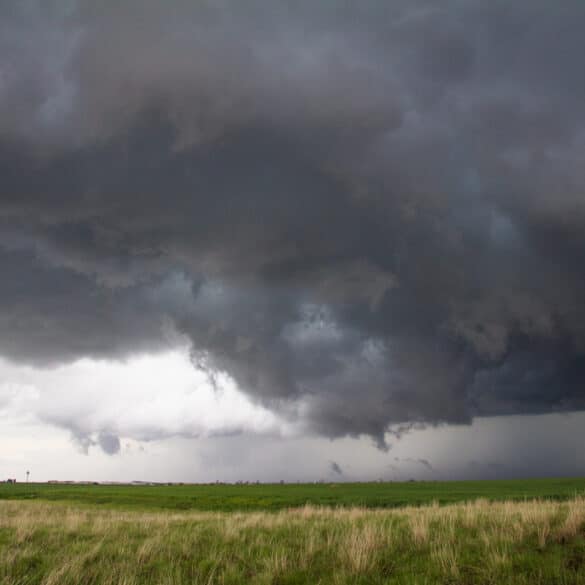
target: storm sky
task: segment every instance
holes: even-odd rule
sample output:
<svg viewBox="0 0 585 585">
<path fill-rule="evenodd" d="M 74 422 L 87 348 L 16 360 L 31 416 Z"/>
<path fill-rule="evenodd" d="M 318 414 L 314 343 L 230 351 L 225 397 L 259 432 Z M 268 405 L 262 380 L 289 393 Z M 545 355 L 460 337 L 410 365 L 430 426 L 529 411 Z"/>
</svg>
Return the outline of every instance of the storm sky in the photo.
<svg viewBox="0 0 585 585">
<path fill-rule="evenodd" d="M 582 0 L 436 0 L 344 1 L 128 0 L 100 3 L 78 0 L 0 0 L 0 428 L 0 475 L 31 460 L 63 477 L 88 472 L 122 478 L 122 459 L 137 473 L 151 460 L 151 475 L 194 480 L 255 474 L 267 479 L 389 477 L 505 476 L 515 472 L 538 475 L 585 473 L 585 464 L 571 449 L 583 440 L 585 347 L 585 5 Z M 482 436 L 462 457 L 460 437 Z M 156 449 L 173 451 L 162 463 Z M 200 467 L 184 466 L 196 456 Z"/>
</svg>

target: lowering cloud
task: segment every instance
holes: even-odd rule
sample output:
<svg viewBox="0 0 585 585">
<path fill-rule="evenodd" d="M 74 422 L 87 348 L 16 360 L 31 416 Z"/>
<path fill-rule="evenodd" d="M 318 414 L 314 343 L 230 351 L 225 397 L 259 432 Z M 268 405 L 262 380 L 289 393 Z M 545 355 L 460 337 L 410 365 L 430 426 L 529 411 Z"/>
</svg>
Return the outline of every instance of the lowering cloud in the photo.
<svg viewBox="0 0 585 585">
<path fill-rule="evenodd" d="M 227 374 L 259 406 L 325 437 L 369 435 L 383 448 L 385 433 L 394 425 L 468 423 L 474 416 L 576 410 L 584 408 L 585 295 L 585 84 L 583 80 L 585 8 L 582 0 L 498 2 L 461 1 L 315 2 L 146 1 L 107 2 L 39 1 L 0 4 L 0 354 L 12 360 L 50 367 L 86 357 L 115 359 L 169 348 L 177 337 L 189 339 L 193 364 L 214 380 Z M 111 454 L 119 450 L 119 439 L 109 428 L 80 428 L 80 420 L 61 421 L 83 437 L 98 432 L 98 443 Z"/>
<path fill-rule="evenodd" d="M 330 470 L 333 474 L 338 475 L 343 475 L 343 471 L 341 467 L 337 462 L 331 460 L 330 465 Z"/>
</svg>

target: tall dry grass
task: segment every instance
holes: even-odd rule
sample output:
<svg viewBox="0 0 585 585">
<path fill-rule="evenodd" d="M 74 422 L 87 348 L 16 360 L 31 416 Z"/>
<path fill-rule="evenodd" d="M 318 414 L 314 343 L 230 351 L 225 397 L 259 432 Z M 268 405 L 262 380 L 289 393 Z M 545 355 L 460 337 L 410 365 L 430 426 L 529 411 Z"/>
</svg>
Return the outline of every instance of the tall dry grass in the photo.
<svg viewBox="0 0 585 585">
<path fill-rule="evenodd" d="M 140 512 L 104 510 L 52 503 L 0 501 L 0 584 L 5 585 L 43 584 L 52 585 L 174 583 L 206 584 L 217 583 L 478 583 L 585 583 L 585 499 L 579 498 L 564 503 L 539 501 L 492 503 L 484 501 L 441 507 L 405 508 L 395 510 L 337 509 L 309 507 L 273 513 Z"/>
</svg>

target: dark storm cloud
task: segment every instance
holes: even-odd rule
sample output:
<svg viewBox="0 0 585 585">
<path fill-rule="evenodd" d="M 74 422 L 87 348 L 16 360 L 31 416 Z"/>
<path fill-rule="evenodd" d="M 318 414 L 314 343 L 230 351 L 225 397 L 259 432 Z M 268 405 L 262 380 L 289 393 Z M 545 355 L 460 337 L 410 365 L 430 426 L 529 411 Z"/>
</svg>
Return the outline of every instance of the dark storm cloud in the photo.
<svg viewBox="0 0 585 585">
<path fill-rule="evenodd" d="M 335 2 L 175 2 L 170 6 L 152 0 L 104 5 L 72 1 L 0 3 L 0 233 L 2 280 L 0 291 L 0 352 L 23 361 L 57 363 L 83 356 L 116 356 L 164 347 L 169 326 L 191 339 L 194 363 L 209 372 L 227 371 L 250 396 L 326 437 L 369 434 L 383 447 L 388 425 L 470 421 L 474 415 L 574 410 L 584 407 L 585 331 L 583 252 L 585 248 L 585 83 L 583 79 L 585 7 L 580 0 L 500 2 L 367 2 L 343 5 Z"/>
<path fill-rule="evenodd" d="M 164 317 L 156 308 L 157 301 L 151 292 L 137 286 L 111 290 L 101 288 L 84 275 L 61 267 L 49 266 L 25 251 L 11 252 L 1 251 L 0 259 L 4 277 L 0 291 L 0 318 L 1 328 L 0 350 L 2 355 L 17 360 L 32 360 L 43 365 L 54 365 L 62 361 L 68 361 L 87 355 L 102 358 L 123 357 L 131 353 L 158 350 L 169 347 L 169 337 L 166 333 Z"/>
</svg>

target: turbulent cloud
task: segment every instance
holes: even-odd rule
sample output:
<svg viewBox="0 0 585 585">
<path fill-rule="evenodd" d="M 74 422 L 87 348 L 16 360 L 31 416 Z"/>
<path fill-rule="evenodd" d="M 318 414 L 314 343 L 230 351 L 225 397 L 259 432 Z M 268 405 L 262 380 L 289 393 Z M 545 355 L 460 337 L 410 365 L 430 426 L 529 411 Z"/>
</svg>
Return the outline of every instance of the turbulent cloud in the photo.
<svg viewBox="0 0 585 585">
<path fill-rule="evenodd" d="M 256 403 L 323 436 L 371 435 L 382 448 L 391 425 L 469 421 L 476 415 L 570 411 L 584 408 L 585 330 L 583 254 L 585 227 L 585 85 L 583 78 L 585 7 L 580 0 L 499 2 L 415 1 L 340 3 L 202 1 L 97 3 L 41 0 L 0 5 L 0 190 L 0 355 L 49 367 L 81 358 L 118 358 L 165 349 L 178 334 L 190 339 L 193 363 L 211 378 L 227 374 Z M 115 432 L 106 428 L 83 428 L 73 419 L 68 424 L 76 433 Z M 117 445 L 105 439 L 106 451 Z"/>
</svg>

